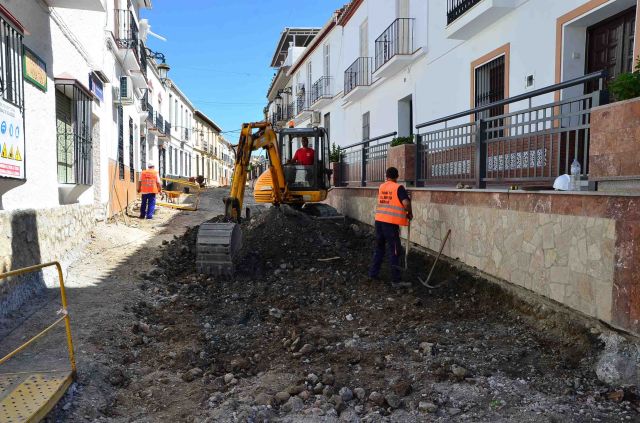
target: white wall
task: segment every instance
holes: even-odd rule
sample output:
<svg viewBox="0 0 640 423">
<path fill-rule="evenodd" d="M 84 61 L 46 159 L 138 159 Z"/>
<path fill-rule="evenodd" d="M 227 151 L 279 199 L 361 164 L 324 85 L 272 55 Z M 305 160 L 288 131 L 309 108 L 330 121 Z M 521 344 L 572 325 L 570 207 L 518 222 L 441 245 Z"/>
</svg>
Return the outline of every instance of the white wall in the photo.
<svg viewBox="0 0 640 423">
<path fill-rule="evenodd" d="M 517 6 L 507 14 L 480 29 L 468 40 L 448 39 L 446 31 L 446 1 L 410 0 L 410 14 L 414 20 L 414 47 L 418 52 L 416 60 L 392 77 L 376 81 L 367 95 L 363 98 L 345 105 L 342 93 L 343 72 L 359 55 L 359 34 L 361 22 L 368 20 L 369 56 L 375 57 L 375 40 L 396 18 L 395 0 L 365 0 L 344 27 L 336 26 L 308 58 L 313 64 L 313 82 L 321 76 L 322 64 L 322 44 L 331 43 L 331 65 L 337 94 L 331 103 L 320 110 L 322 114 L 331 113 L 331 141 L 343 146 L 360 141 L 362 137 L 362 115 L 369 111 L 371 124 L 370 137 L 398 130 L 398 100 L 412 94 L 414 125 L 471 108 L 471 62 L 506 44 L 510 43 L 509 84 L 509 96 L 525 93 L 525 78 L 532 73 L 535 77 L 535 89 L 555 84 L 556 24 L 558 18 L 587 2 L 586 0 L 532 0 L 516 2 Z M 566 26 L 563 76 L 567 78 L 581 75 L 584 70 L 584 45 L 587 26 L 616 13 L 634 4 L 634 0 L 611 0 L 588 18 L 581 18 Z M 298 79 L 306 83 L 306 61 L 291 75 L 294 82 Z M 535 100 L 534 105 L 552 101 L 554 95 L 550 94 Z M 579 58 L 571 59 L 572 50 L 583 52 Z M 297 126 L 307 126 L 306 122 L 299 122 Z"/>
</svg>

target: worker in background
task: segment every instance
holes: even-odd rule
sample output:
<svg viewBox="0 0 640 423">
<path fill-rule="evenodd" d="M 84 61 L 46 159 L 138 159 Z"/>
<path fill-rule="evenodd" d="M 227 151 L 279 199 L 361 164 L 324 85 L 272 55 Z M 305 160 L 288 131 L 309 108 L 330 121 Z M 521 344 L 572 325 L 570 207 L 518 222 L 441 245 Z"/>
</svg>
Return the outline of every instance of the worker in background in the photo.
<svg viewBox="0 0 640 423">
<path fill-rule="evenodd" d="M 292 162 L 295 164 L 309 166 L 314 164 L 315 151 L 311 148 L 308 147 L 309 141 L 307 137 L 302 137 L 301 141 L 302 147 L 297 150 L 292 158 Z"/>
<path fill-rule="evenodd" d="M 401 282 L 400 261 L 401 250 L 400 231 L 400 226 L 408 226 L 409 222 L 413 217 L 412 212 L 411 202 L 405 187 L 397 183 L 398 171 L 395 167 L 389 167 L 386 171 L 386 181 L 379 188 L 375 219 L 376 241 L 373 262 L 369 270 L 369 276 L 374 279 L 378 279 L 380 270 L 385 254 L 385 245 L 388 249 L 391 268 L 392 287 L 397 288 L 408 287 L 412 284 L 405 282 Z"/>
<path fill-rule="evenodd" d="M 152 219 L 154 214 L 156 201 L 156 195 L 162 190 L 160 178 L 158 172 L 154 169 L 154 165 L 150 164 L 147 169 L 142 171 L 137 186 L 137 192 L 142 194 L 142 201 L 140 211 L 140 218 Z"/>
</svg>

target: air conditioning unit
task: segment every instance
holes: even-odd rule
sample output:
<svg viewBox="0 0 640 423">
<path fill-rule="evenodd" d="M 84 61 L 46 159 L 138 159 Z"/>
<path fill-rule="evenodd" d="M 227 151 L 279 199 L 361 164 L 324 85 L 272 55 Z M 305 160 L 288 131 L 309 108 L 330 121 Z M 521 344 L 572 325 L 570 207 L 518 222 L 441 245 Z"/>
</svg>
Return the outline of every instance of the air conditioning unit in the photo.
<svg viewBox="0 0 640 423">
<path fill-rule="evenodd" d="M 311 124 L 314 125 L 320 125 L 321 121 L 321 112 L 317 111 L 313 111 L 312 113 L 311 120 Z"/>
<path fill-rule="evenodd" d="M 128 105 L 134 104 L 133 91 L 133 87 L 132 82 L 130 77 L 126 76 L 120 76 L 119 86 L 113 86 L 113 100 L 115 104 Z"/>
</svg>

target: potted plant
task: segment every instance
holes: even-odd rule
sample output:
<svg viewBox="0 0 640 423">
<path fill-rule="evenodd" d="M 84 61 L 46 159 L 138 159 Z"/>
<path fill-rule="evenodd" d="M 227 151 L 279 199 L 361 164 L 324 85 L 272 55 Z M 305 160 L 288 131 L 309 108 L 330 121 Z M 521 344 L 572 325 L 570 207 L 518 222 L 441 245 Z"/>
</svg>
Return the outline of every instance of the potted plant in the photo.
<svg viewBox="0 0 640 423">
<path fill-rule="evenodd" d="M 399 176 L 398 180 L 405 183 L 414 181 L 415 175 L 416 146 L 414 142 L 414 134 L 408 136 L 396 137 L 391 140 L 390 146 L 388 152 L 388 166 L 392 166 L 397 168 L 399 172 Z"/>
<path fill-rule="evenodd" d="M 331 166 L 331 175 L 333 179 L 333 186 L 339 186 L 341 182 L 340 179 L 340 162 L 344 155 L 340 148 L 333 142 L 329 155 L 329 159 Z"/>
<path fill-rule="evenodd" d="M 634 69 L 634 71 L 629 73 L 624 73 L 619 75 L 609 83 L 609 91 L 615 101 L 621 101 L 628 100 L 633 98 L 640 97 L 640 57 Z"/>
</svg>

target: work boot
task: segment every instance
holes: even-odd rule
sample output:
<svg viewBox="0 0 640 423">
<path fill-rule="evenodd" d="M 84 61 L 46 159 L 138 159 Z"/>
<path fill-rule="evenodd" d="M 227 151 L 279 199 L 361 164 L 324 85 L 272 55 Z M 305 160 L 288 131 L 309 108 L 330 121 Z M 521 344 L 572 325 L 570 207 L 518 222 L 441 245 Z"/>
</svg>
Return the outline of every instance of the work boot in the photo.
<svg viewBox="0 0 640 423">
<path fill-rule="evenodd" d="M 412 284 L 410 282 L 398 281 L 394 281 L 391 283 L 391 287 L 395 289 L 399 289 L 410 288 L 412 287 Z"/>
</svg>

